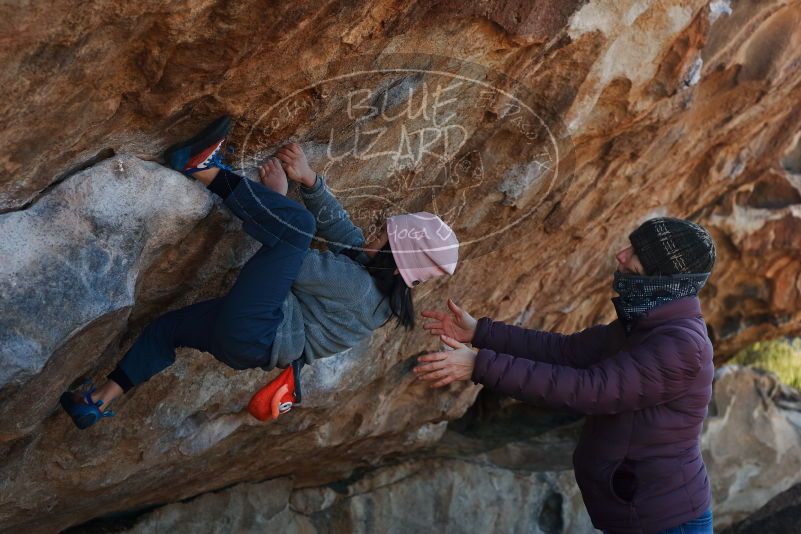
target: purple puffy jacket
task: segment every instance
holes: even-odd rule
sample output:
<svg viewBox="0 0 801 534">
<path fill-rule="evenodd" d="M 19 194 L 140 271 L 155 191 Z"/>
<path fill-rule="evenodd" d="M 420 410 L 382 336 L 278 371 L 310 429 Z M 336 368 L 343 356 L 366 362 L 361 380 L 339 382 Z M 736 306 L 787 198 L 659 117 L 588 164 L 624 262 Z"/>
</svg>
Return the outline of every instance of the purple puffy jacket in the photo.
<svg viewBox="0 0 801 534">
<path fill-rule="evenodd" d="M 661 305 L 639 319 L 628 337 L 618 320 L 570 335 L 529 330 L 481 318 L 477 326 L 472 344 L 479 349 L 472 380 L 525 402 L 567 408 L 588 415 L 573 458 L 576 479 L 594 527 L 616 533 L 645 533 L 670 528 L 700 516 L 711 504 L 711 490 L 700 448 L 700 435 L 712 393 L 713 351 L 697 297 L 686 297 Z"/>
</svg>

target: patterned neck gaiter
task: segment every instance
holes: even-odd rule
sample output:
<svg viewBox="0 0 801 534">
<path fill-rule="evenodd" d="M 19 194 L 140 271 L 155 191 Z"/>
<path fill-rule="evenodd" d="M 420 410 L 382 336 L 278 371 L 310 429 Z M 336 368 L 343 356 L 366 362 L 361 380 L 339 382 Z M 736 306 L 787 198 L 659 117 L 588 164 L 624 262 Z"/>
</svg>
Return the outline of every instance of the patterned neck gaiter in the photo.
<svg viewBox="0 0 801 534">
<path fill-rule="evenodd" d="M 637 318 L 660 305 L 684 297 L 697 295 L 709 277 L 711 273 L 681 273 L 668 276 L 645 276 L 634 274 L 627 274 L 615 271 L 612 287 L 619 296 L 612 299 L 619 318 L 625 328 L 627 333 L 631 331 Z"/>
</svg>

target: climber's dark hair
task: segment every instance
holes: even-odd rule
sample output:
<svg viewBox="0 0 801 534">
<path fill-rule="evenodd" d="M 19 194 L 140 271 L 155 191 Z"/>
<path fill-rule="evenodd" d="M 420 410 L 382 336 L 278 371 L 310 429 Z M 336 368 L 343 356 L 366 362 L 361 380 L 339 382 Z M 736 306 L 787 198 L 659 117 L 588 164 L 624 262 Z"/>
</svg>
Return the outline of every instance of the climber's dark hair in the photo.
<svg viewBox="0 0 801 534">
<path fill-rule="evenodd" d="M 393 316 L 397 318 L 398 324 L 410 331 L 415 325 L 415 318 L 411 293 L 411 288 L 408 287 L 400 274 L 395 274 L 397 265 L 388 242 L 375 255 L 365 267 L 373 278 L 379 290 L 388 299 Z"/>
</svg>

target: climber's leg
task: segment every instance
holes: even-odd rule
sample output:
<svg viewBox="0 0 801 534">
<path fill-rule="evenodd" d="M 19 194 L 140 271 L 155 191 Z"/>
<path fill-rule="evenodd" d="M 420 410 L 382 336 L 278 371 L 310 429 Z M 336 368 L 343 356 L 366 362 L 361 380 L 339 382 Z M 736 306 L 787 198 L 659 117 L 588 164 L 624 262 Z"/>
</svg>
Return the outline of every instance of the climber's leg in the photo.
<svg viewBox="0 0 801 534">
<path fill-rule="evenodd" d="M 180 347 L 189 347 L 206 352 L 211 352 L 211 333 L 222 304 L 223 298 L 216 298 L 197 303 L 165 313 L 148 324 L 132 346 L 114 370 L 108 375 L 108 379 L 116 383 L 125 392 L 142 383 L 175 362 L 175 348 Z"/>
<path fill-rule="evenodd" d="M 103 385 L 90 394 L 93 402 L 102 401 L 102 406 L 107 406 L 115 399 L 122 395 L 124 391 L 118 383 L 112 379 L 108 379 Z"/>
<path fill-rule="evenodd" d="M 258 362 L 264 363 L 265 351 L 272 343 L 275 331 L 282 320 L 281 306 L 299 270 L 314 231 L 314 218 L 302 205 L 258 184 L 220 168 L 219 174 L 225 177 L 222 187 L 235 183 L 235 187 L 226 194 L 225 202 L 236 213 L 245 219 L 245 230 L 265 245 L 244 265 L 232 289 L 226 297 L 208 300 L 166 313 L 148 325 L 114 371 L 107 377 L 126 391 L 148 379 L 174 362 L 176 347 L 186 346 L 211 353 L 233 368 L 243 369 L 258 366 Z"/>
<path fill-rule="evenodd" d="M 224 169 L 220 169 L 214 180 L 209 184 L 208 188 L 223 199 L 226 206 L 243 221 L 243 230 L 265 245 L 272 246 L 280 241 L 299 242 L 310 240 L 314 232 L 314 225 L 310 230 L 303 219 L 310 215 L 304 206 L 294 200 L 286 198 L 279 190 L 281 177 L 286 178 L 280 165 L 273 165 L 269 173 L 262 178 L 262 182 L 255 182 Z M 295 224 L 300 219 L 301 225 Z M 279 171 L 282 176 L 278 176 Z"/>
<path fill-rule="evenodd" d="M 147 326 L 117 366 L 108 376 L 108 381 L 99 388 L 83 394 L 75 392 L 64 392 L 60 399 L 61 406 L 68 413 L 79 428 L 84 429 L 94 424 L 104 416 L 113 415 L 110 411 L 102 412 L 112 401 L 135 386 L 142 383 L 175 361 L 175 348 L 184 346 L 207 352 L 211 352 L 211 332 L 220 308 L 222 299 L 218 298 L 197 303 L 162 315 Z"/>
<path fill-rule="evenodd" d="M 271 214 L 262 216 L 255 211 L 262 209 L 243 199 L 237 207 L 245 214 L 254 214 L 244 225 L 253 237 L 264 239 L 262 247 L 242 268 L 234 285 L 222 304 L 214 332 L 214 354 L 223 353 L 227 363 L 235 367 L 262 367 L 269 364 L 269 351 L 277 330 L 283 319 L 282 306 L 299 271 L 308 249 L 315 226 L 314 216 L 299 204 L 254 183 L 259 200 Z M 241 183 L 226 202 L 233 201 L 246 191 Z"/>
<path fill-rule="evenodd" d="M 193 173 L 192 177 L 196 179 L 208 187 L 214 180 L 221 169 L 214 167 L 203 170 Z"/>
</svg>

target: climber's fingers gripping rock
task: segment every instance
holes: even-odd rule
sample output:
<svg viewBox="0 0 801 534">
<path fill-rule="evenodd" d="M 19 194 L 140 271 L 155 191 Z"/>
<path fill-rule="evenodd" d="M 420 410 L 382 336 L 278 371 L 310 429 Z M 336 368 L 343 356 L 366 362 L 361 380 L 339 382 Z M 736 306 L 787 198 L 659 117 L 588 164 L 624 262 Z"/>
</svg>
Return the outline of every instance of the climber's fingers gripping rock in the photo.
<svg viewBox="0 0 801 534">
<path fill-rule="evenodd" d="M 282 195 L 286 195 L 288 188 L 287 176 L 279 161 L 276 157 L 270 157 L 258 169 L 260 181 L 266 187 Z"/>
<path fill-rule="evenodd" d="M 312 170 L 302 149 L 297 143 L 289 143 L 278 149 L 276 156 L 280 161 L 289 179 L 310 188 L 316 183 L 316 173 Z"/>
</svg>

